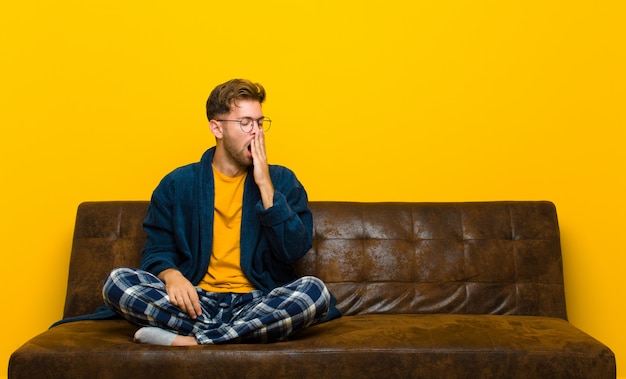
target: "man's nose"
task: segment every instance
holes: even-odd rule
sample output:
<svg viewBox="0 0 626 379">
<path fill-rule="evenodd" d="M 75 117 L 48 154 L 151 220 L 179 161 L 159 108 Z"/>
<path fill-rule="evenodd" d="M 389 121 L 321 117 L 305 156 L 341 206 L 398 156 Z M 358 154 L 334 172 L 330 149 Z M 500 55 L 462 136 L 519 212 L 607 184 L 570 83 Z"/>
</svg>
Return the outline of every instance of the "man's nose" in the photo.
<svg viewBox="0 0 626 379">
<path fill-rule="evenodd" d="M 252 120 L 252 127 L 251 132 L 257 133 L 262 127 L 258 120 L 254 120 L 253 122 Z"/>
</svg>

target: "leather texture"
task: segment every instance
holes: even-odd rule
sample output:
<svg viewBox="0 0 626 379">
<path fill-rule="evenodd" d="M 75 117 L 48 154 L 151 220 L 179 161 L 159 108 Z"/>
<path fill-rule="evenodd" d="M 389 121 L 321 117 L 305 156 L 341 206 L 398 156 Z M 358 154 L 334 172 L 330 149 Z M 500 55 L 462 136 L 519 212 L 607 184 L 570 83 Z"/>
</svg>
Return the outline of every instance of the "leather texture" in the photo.
<svg viewBox="0 0 626 379">
<path fill-rule="evenodd" d="M 123 377 L 228 378 L 383 378 L 615 378 L 615 356 L 608 347 L 567 322 L 559 231 L 556 210 L 551 202 L 415 203 L 310 202 L 314 218 L 314 247 L 296 266 L 300 274 L 319 276 L 333 292 L 345 317 L 307 329 L 286 342 L 272 344 L 203 346 L 183 348 L 142 345 L 131 342 L 136 327 L 122 320 L 82 321 L 59 325 L 29 340 L 10 357 L 9 378 L 119 378 Z M 145 236 L 141 226 L 149 202 L 92 202 L 79 205 L 70 265 L 64 318 L 90 313 L 100 306 L 102 281 L 113 267 L 138 265 Z"/>
</svg>

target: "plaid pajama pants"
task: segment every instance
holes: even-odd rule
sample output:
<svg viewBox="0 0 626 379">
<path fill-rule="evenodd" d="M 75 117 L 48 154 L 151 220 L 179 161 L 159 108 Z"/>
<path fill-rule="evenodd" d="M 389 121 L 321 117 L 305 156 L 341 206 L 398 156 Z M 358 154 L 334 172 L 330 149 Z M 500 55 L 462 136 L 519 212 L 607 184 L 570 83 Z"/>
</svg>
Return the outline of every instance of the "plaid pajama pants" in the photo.
<svg viewBox="0 0 626 379">
<path fill-rule="evenodd" d="M 179 308 L 171 303 L 165 289 L 165 284 L 158 278 L 149 272 L 128 268 L 119 268 L 112 271 L 107 279 L 103 288 L 103 295 L 105 303 L 119 314 L 129 321 L 140 326 L 156 326 L 183 335 L 194 336 L 198 344 L 241 343 L 247 343 L 280 341 L 301 330 L 322 320 L 329 309 L 330 295 L 324 283 L 317 278 L 309 276 L 300 278 L 286 285 L 275 289 L 265 295 L 258 290 L 242 294 L 208 292 L 196 286 L 203 314 L 193 319 Z"/>
</svg>

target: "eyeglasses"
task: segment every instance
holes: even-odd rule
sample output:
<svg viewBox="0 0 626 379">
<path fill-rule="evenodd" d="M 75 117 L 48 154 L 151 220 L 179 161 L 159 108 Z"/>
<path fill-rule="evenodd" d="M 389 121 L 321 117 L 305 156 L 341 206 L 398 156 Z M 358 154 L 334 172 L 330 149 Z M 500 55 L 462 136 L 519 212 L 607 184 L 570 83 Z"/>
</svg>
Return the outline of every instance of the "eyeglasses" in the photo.
<svg viewBox="0 0 626 379">
<path fill-rule="evenodd" d="M 239 122 L 241 130 L 245 133 L 250 133 L 253 129 L 255 121 L 259 129 L 263 129 L 266 133 L 270 129 L 271 125 L 271 119 L 265 118 L 256 119 L 256 120 L 249 117 L 245 117 L 239 120 L 216 119 L 215 121 L 226 122 Z"/>
</svg>

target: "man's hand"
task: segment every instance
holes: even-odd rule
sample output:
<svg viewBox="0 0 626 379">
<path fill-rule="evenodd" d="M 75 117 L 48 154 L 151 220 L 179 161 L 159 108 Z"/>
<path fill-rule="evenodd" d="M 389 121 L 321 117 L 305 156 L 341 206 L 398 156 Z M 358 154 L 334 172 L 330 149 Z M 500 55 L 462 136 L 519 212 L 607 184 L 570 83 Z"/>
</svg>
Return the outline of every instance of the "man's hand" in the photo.
<svg viewBox="0 0 626 379">
<path fill-rule="evenodd" d="M 251 144 L 251 149 L 254 167 L 253 172 L 255 182 L 259 188 L 264 208 L 267 209 L 273 206 L 274 188 L 270 176 L 268 162 L 265 145 L 264 132 L 262 128 L 259 128 L 254 137 Z"/>
<path fill-rule="evenodd" d="M 195 319 L 202 314 L 198 295 L 196 289 L 188 279 L 183 276 L 181 272 L 175 269 L 166 269 L 159 274 L 158 277 L 165 282 L 167 293 L 172 304 L 179 307 L 182 311 L 186 313 L 193 319 Z"/>
</svg>

